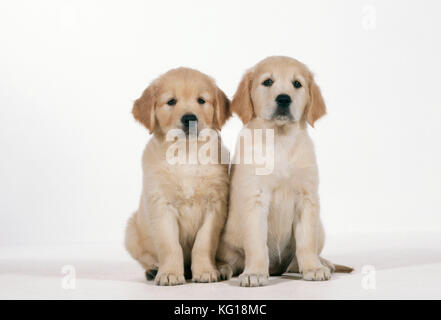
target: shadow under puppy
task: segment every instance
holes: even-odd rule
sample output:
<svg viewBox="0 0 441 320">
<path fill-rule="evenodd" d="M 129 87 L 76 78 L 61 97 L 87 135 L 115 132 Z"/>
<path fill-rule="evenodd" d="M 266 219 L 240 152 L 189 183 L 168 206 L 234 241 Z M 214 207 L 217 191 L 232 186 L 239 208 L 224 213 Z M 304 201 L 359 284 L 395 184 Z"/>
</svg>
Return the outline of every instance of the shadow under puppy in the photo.
<svg viewBox="0 0 441 320">
<path fill-rule="evenodd" d="M 266 284 L 270 275 L 280 275 L 286 272 L 300 272 L 305 280 L 328 280 L 333 270 L 349 272 L 350 268 L 335 265 L 319 256 L 324 245 L 324 232 L 320 216 L 318 188 L 319 178 L 313 143 L 307 132 L 307 123 L 313 126 L 316 121 L 326 114 L 326 107 L 319 88 L 315 82 L 312 74 L 305 65 L 294 59 L 286 57 L 269 57 L 259 63 L 245 74 L 232 101 L 231 110 L 238 114 L 245 126 L 241 134 L 246 130 L 253 132 L 261 130 L 263 145 L 270 137 L 268 132 L 273 132 L 273 169 L 266 174 L 257 174 L 260 163 L 245 163 L 244 158 L 246 154 L 254 154 L 256 140 L 244 145 L 238 142 L 231 172 L 229 214 L 221 239 L 217 256 L 223 278 L 229 278 L 240 273 L 240 285 L 245 286 L 257 286 Z"/>
<path fill-rule="evenodd" d="M 125 244 L 131 256 L 139 262 L 146 271 L 147 279 L 155 277 L 155 283 L 159 285 L 174 285 L 183 284 L 186 278 L 192 277 L 194 282 L 215 282 L 220 278 L 215 263 L 215 256 L 221 231 L 226 220 L 229 185 L 228 170 L 228 162 L 222 163 L 220 156 L 228 153 L 222 145 L 218 131 L 230 116 L 229 100 L 210 77 L 196 70 L 185 68 L 177 68 L 169 71 L 152 82 L 139 99 L 135 101 L 132 112 L 135 119 L 144 125 L 153 135 L 145 148 L 142 158 L 143 178 L 143 185 L 139 208 L 129 219 L 126 231 Z M 198 139 L 198 135 L 206 128 L 213 129 L 218 156 L 217 161 L 202 164 L 197 157 L 194 163 L 188 160 L 192 156 L 191 143 L 195 143 L 197 153 L 202 148 L 203 142 Z M 181 162 L 171 163 L 170 156 L 174 156 L 177 146 L 184 148 L 187 152 Z M 167 135 L 173 130 L 183 133 L 171 140 Z"/>
</svg>

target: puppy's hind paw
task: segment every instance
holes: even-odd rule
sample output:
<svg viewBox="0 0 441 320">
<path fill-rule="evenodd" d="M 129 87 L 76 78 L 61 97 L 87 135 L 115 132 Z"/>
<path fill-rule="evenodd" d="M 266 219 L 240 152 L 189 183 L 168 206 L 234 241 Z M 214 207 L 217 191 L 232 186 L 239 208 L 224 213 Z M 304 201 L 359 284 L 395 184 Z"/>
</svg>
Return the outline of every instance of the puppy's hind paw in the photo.
<svg viewBox="0 0 441 320">
<path fill-rule="evenodd" d="M 244 273 L 239 276 L 240 286 L 245 287 L 254 287 L 263 286 L 267 284 L 268 284 L 268 275 L 266 274 L 254 274 Z"/>
<path fill-rule="evenodd" d="M 155 278 L 155 283 L 156 285 L 165 286 L 170 286 L 181 285 L 185 283 L 185 279 L 183 274 L 177 274 L 169 272 L 161 272 L 163 273 L 158 273 Z"/>
<path fill-rule="evenodd" d="M 223 280 L 227 280 L 231 279 L 232 275 L 233 275 L 233 271 L 230 265 L 228 264 L 221 264 L 223 265 L 218 265 L 218 269 L 220 274 L 220 279 Z"/>
<path fill-rule="evenodd" d="M 329 268 L 329 269 L 331 273 L 335 272 L 335 268 L 336 269 L 333 263 L 328 260 L 325 259 L 321 257 L 319 257 L 320 261 L 322 264 L 324 266 L 328 268 Z"/>
<path fill-rule="evenodd" d="M 158 270 L 154 269 L 149 269 L 151 270 L 146 270 L 145 272 L 145 276 L 148 281 L 154 280 L 157 274 Z"/>
<path fill-rule="evenodd" d="M 320 268 L 312 269 L 308 269 L 303 271 L 303 279 L 309 281 L 322 281 L 329 280 L 331 277 L 331 272 L 329 268 L 327 267 L 318 267 Z"/>
</svg>

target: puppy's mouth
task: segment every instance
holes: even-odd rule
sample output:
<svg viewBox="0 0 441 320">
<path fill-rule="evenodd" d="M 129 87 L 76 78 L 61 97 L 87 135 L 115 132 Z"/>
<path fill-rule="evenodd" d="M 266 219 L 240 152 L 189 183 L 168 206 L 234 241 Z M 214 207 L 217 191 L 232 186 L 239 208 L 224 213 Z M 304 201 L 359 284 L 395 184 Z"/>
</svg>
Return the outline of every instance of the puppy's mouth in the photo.
<svg viewBox="0 0 441 320">
<path fill-rule="evenodd" d="M 292 114 L 287 110 L 277 110 L 272 116 L 272 120 L 274 120 L 278 122 L 286 122 L 293 121 L 295 120 Z"/>
<path fill-rule="evenodd" d="M 186 136 L 197 136 L 198 134 L 198 121 L 190 121 L 188 125 L 184 125 L 182 126 L 182 130 L 183 130 Z"/>
</svg>

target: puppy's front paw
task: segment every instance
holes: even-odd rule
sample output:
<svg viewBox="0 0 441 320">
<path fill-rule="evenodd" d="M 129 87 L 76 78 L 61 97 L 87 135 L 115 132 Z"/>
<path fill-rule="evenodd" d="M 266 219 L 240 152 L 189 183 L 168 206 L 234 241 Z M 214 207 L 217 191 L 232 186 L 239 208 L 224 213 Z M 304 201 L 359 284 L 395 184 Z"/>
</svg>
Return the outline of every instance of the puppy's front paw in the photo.
<svg viewBox="0 0 441 320">
<path fill-rule="evenodd" d="M 174 272 L 161 272 L 159 271 L 155 278 L 155 283 L 156 285 L 165 286 L 171 286 L 180 285 L 185 283 L 185 279 L 183 274 L 181 274 Z"/>
<path fill-rule="evenodd" d="M 303 279 L 309 281 L 320 281 L 329 280 L 331 277 L 331 272 L 329 268 L 323 266 L 321 267 L 311 269 L 307 269 L 303 271 Z"/>
<path fill-rule="evenodd" d="M 266 274 L 254 274 L 244 273 L 239 276 L 240 286 L 245 287 L 254 287 L 263 286 L 267 284 L 268 282 L 268 275 Z"/>
<path fill-rule="evenodd" d="M 214 269 L 209 269 L 202 271 L 192 272 L 193 276 L 193 282 L 201 283 L 205 283 L 216 282 L 219 280 L 220 274 L 218 270 Z"/>
</svg>

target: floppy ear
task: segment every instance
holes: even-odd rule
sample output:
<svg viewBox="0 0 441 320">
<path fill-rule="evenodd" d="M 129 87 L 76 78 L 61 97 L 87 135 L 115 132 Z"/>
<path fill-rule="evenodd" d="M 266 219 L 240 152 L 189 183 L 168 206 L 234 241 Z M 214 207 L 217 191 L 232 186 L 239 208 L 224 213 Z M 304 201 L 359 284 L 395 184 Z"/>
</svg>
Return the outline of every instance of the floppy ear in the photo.
<svg viewBox="0 0 441 320">
<path fill-rule="evenodd" d="M 233 98 L 231 105 L 231 111 L 237 114 L 245 125 L 248 122 L 253 118 L 254 114 L 254 107 L 252 103 L 251 95 L 252 77 L 253 71 L 249 70 L 243 77 Z"/>
<path fill-rule="evenodd" d="M 326 114 L 326 107 L 319 87 L 315 82 L 312 77 L 309 92 L 310 100 L 306 110 L 306 119 L 309 124 L 313 127 L 315 122 L 320 118 Z"/>
<path fill-rule="evenodd" d="M 226 121 L 231 115 L 230 106 L 230 102 L 228 98 L 222 90 L 218 88 L 216 88 L 217 94 L 216 92 L 215 111 L 215 125 L 218 130 L 221 130 L 222 126 L 224 125 Z"/>
<path fill-rule="evenodd" d="M 132 113 L 135 119 L 144 125 L 148 129 L 150 133 L 153 133 L 155 125 L 155 117 L 154 113 L 155 101 L 155 89 L 153 83 L 144 91 L 140 98 L 135 101 L 132 109 Z"/>
</svg>

